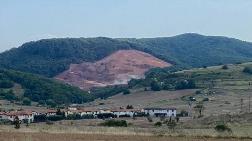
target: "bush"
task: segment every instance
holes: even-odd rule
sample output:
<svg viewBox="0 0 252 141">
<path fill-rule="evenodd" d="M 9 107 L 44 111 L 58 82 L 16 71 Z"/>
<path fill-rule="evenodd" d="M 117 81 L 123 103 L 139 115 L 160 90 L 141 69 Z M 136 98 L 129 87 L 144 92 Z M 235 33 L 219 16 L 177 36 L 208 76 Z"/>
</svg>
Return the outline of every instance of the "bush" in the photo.
<svg viewBox="0 0 252 141">
<path fill-rule="evenodd" d="M 148 115 L 147 119 L 149 122 L 153 122 L 153 119 L 149 116 Z"/>
<path fill-rule="evenodd" d="M 202 91 L 198 90 L 194 93 L 197 94 L 201 94 L 201 92 Z"/>
<path fill-rule="evenodd" d="M 160 84 L 156 81 L 152 81 L 151 84 L 151 90 L 156 91 L 160 91 L 161 89 L 161 88 Z"/>
<path fill-rule="evenodd" d="M 223 132 L 226 131 L 231 132 L 231 130 L 227 125 L 223 124 L 218 124 L 220 125 L 216 125 L 214 129 L 219 132 Z"/>
<path fill-rule="evenodd" d="M 8 124 L 9 125 L 13 123 L 9 120 L 7 119 L 6 119 L 0 119 L 0 125 L 7 125 Z"/>
<path fill-rule="evenodd" d="M 25 97 L 23 100 L 22 104 L 25 105 L 29 105 L 27 106 L 31 105 L 31 100 L 29 98 Z"/>
<path fill-rule="evenodd" d="M 82 119 L 81 115 L 79 114 L 73 114 L 69 115 L 65 118 L 68 120 L 75 120 Z"/>
<path fill-rule="evenodd" d="M 130 94 L 130 90 L 129 89 L 125 89 L 123 92 L 123 95 L 127 95 Z"/>
<path fill-rule="evenodd" d="M 11 81 L 7 80 L 0 80 L 0 88 L 12 88 L 14 85 L 15 84 Z"/>
<path fill-rule="evenodd" d="M 162 126 L 162 123 L 161 122 L 157 122 L 153 125 L 158 127 Z"/>
<path fill-rule="evenodd" d="M 245 67 L 243 70 L 244 73 L 247 73 L 252 74 L 252 67 Z"/>
<path fill-rule="evenodd" d="M 167 125 L 169 129 L 174 129 L 176 126 L 177 125 L 175 121 L 173 120 L 171 120 L 167 122 Z"/>
<path fill-rule="evenodd" d="M 209 101 L 209 98 L 204 98 L 203 101 Z"/>
<path fill-rule="evenodd" d="M 180 81 L 176 83 L 175 89 L 179 90 L 182 89 L 192 89 L 196 88 L 195 82 L 192 80 L 182 80 L 184 81 Z"/>
<path fill-rule="evenodd" d="M 127 109 L 133 109 L 135 108 L 131 105 L 127 105 L 126 108 Z"/>
<path fill-rule="evenodd" d="M 109 120 L 105 121 L 106 122 L 99 124 L 103 126 L 114 127 L 127 127 L 128 125 L 127 121 L 123 120 Z"/>
<path fill-rule="evenodd" d="M 176 115 L 179 117 L 188 117 L 189 115 L 190 114 L 186 111 L 184 110 L 180 110 L 182 111 L 178 114 Z"/>
<path fill-rule="evenodd" d="M 54 100 L 50 99 L 48 100 L 46 100 L 46 104 L 51 107 L 56 107 L 57 105 Z"/>
<path fill-rule="evenodd" d="M 228 66 L 227 65 L 223 65 L 222 68 L 222 69 L 227 70 L 228 68 Z"/>
<path fill-rule="evenodd" d="M 35 115 L 34 118 L 34 122 L 44 122 L 48 119 L 47 118 L 45 114 L 41 114 L 43 115 Z"/>
<path fill-rule="evenodd" d="M 49 116 L 46 118 L 50 121 L 57 121 L 65 119 L 64 118 L 64 116 L 60 115 L 52 115 L 54 116 Z"/>
</svg>

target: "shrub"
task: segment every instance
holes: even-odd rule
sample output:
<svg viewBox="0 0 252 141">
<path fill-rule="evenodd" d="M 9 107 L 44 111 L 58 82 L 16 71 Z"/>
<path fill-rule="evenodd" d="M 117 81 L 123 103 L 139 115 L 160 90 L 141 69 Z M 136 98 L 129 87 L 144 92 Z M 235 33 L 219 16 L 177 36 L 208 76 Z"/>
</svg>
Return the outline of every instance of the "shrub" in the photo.
<svg viewBox="0 0 252 141">
<path fill-rule="evenodd" d="M 201 92 L 202 91 L 198 90 L 194 93 L 197 94 L 201 94 Z"/>
<path fill-rule="evenodd" d="M 14 85 L 15 84 L 11 81 L 7 80 L 0 80 L 0 88 L 12 88 Z"/>
<path fill-rule="evenodd" d="M 8 125 L 6 124 L 10 125 L 12 122 L 10 120 L 6 119 L 0 119 L 0 125 Z"/>
<path fill-rule="evenodd" d="M 47 101 L 46 99 L 46 104 L 50 106 L 51 107 L 56 107 L 57 105 L 54 100 L 50 99 L 48 99 Z"/>
<path fill-rule="evenodd" d="M 34 118 L 34 122 L 44 122 L 48 119 L 47 118 L 45 114 L 41 114 L 43 115 L 35 115 Z"/>
<path fill-rule="evenodd" d="M 161 88 L 160 84 L 156 81 L 152 81 L 151 84 L 151 90 L 156 91 L 160 91 L 161 89 Z"/>
<path fill-rule="evenodd" d="M 204 98 L 203 101 L 209 101 L 209 98 Z"/>
<path fill-rule="evenodd" d="M 99 124 L 103 126 L 114 127 L 127 127 L 128 125 L 127 121 L 123 120 L 109 120 L 105 121 L 106 122 Z"/>
<path fill-rule="evenodd" d="M 222 68 L 222 69 L 227 70 L 228 68 L 228 66 L 227 65 L 223 65 Z"/>
<path fill-rule="evenodd" d="M 126 109 L 133 109 L 135 108 L 131 105 L 127 105 Z"/>
<path fill-rule="evenodd" d="M 168 125 L 169 129 L 174 129 L 176 126 L 177 125 L 175 121 L 173 120 L 171 120 L 167 122 L 167 127 Z"/>
<path fill-rule="evenodd" d="M 161 122 L 157 122 L 153 125 L 158 127 L 162 126 L 162 123 Z"/>
<path fill-rule="evenodd" d="M 231 130 L 227 125 L 223 124 L 220 124 L 216 125 L 214 129 L 219 132 L 223 132 L 226 131 L 231 132 Z"/>
<path fill-rule="evenodd" d="M 68 120 L 75 120 L 82 119 L 81 115 L 79 114 L 73 114 L 69 115 L 65 118 Z"/>
<path fill-rule="evenodd" d="M 182 89 L 192 89 L 196 88 L 195 82 L 192 80 L 182 80 L 184 81 L 180 81 L 176 83 L 175 89 L 179 90 Z"/>
<path fill-rule="evenodd" d="M 52 115 L 54 116 L 49 116 L 46 118 L 50 121 L 57 121 L 65 119 L 64 118 L 64 116 L 60 115 Z"/>
<path fill-rule="evenodd" d="M 153 122 L 153 119 L 149 116 L 148 115 L 147 119 L 149 122 Z"/>
<path fill-rule="evenodd" d="M 243 70 L 244 73 L 247 73 L 252 74 L 252 67 L 245 67 Z"/>
<path fill-rule="evenodd" d="M 127 95 L 130 94 L 130 90 L 129 89 L 125 89 L 123 92 L 123 95 Z"/>
<path fill-rule="evenodd" d="M 182 117 L 188 117 L 189 115 L 189 113 L 187 111 L 183 110 L 181 110 L 180 114 L 177 114 L 177 116 Z"/>
<path fill-rule="evenodd" d="M 31 100 L 29 98 L 25 97 L 22 102 L 23 105 L 31 105 Z"/>
</svg>

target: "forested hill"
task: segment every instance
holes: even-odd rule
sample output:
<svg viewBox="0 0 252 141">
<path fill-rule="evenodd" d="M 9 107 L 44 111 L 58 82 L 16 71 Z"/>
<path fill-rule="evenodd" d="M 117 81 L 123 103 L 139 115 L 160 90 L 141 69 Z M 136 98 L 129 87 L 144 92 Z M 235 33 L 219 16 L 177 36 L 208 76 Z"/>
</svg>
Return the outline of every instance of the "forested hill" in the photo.
<svg viewBox="0 0 252 141">
<path fill-rule="evenodd" d="M 197 67 L 210 66 L 231 63 L 244 62 L 252 60 L 252 43 L 247 42 L 232 38 L 223 37 L 219 36 L 204 36 L 199 34 L 191 33 L 186 33 L 188 34 L 183 34 L 171 37 L 152 38 L 134 39 L 128 39 L 128 41 L 137 43 L 142 45 L 145 51 L 149 52 L 158 57 L 167 61 L 172 62 L 180 66 L 188 68 Z"/>
<path fill-rule="evenodd" d="M 116 51 L 120 49 L 126 49 L 131 48 L 131 44 L 126 42 L 119 41 L 109 38 L 99 37 L 97 38 L 75 38 L 53 39 L 45 39 L 33 42 L 29 42 L 22 45 L 21 47 L 12 49 L 1 54 L 0 55 L 0 66 L 7 69 L 11 69 L 43 75 L 48 77 L 52 77 L 60 73 L 69 68 L 70 63 L 79 63 L 83 61 L 91 62 L 97 60 L 101 59 Z"/>
<path fill-rule="evenodd" d="M 39 102 L 39 104 L 45 104 L 49 105 L 54 106 L 61 104 L 80 103 L 81 103 L 93 100 L 94 98 L 92 95 L 85 92 L 76 87 L 73 87 L 69 85 L 58 82 L 57 81 L 33 74 L 10 70 L 0 69 L 0 99 L 6 99 L 12 101 L 18 101 L 22 102 L 24 100 Z"/>
<path fill-rule="evenodd" d="M 198 67 L 207 66 L 230 63 L 244 62 L 252 60 L 252 43 L 242 41 L 237 39 L 215 36 L 205 36 L 197 34 L 183 34 L 179 36 L 159 38 L 129 39 L 114 39 L 101 37 L 95 38 L 75 38 L 53 39 L 46 39 L 33 42 L 29 42 L 22 45 L 22 46 L 0 54 L 0 67 L 4 68 L 17 70 L 39 74 L 50 77 L 52 77 L 68 69 L 71 63 L 79 63 L 83 61 L 93 62 L 101 59 L 118 50 L 125 49 L 135 49 L 149 53 L 160 59 L 162 59 L 179 67 L 184 68 Z"/>
</svg>

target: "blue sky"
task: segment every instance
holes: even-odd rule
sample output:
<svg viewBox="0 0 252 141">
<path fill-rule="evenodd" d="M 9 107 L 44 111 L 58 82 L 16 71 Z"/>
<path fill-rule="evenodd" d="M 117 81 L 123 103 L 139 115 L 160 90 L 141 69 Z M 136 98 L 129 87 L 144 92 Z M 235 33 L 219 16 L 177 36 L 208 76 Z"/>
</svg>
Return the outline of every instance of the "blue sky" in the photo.
<svg viewBox="0 0 252 141">
<path fill-rule="evenodd" d="M 174 36 L 173 35 L 192 32 L 207 35 L 218 35 L 232 37 L 248 41 L 252 41 L 252 0 L 0 0 L 0 52 L 14 47 L 18 47 L 25 42 L 44 38 L 67 37 L 95 37 L 99 36 L 114 37 L 134 37 L 138 38 L 147 37 Z"/>
</svg>

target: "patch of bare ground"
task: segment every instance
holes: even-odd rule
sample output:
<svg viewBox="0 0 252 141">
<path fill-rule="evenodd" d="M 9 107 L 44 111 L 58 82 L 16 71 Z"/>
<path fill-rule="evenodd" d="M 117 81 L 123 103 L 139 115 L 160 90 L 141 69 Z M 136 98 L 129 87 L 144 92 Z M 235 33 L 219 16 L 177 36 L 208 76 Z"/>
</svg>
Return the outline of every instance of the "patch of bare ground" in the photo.
<svg viewBox="0 0 252 141">
<path fill-rule="evenodd" d="M 127 84 L 128 81 L 133 78 L 143 78 L 145 72 L 152 68 L 161 67 L 159 68 L 168 67 L 172 65 L 159 59 L 147 53 L 135 50 L 120 50 L 116 52 L 103 59 L 93 63 L 88 62 L 84 62 L 80 64 L 72 64 L 68 70 L 58 75 L 55 79 L 61 80 L 65 82 L 79 87 L 82 89 L 87 89 L 93 87 L 101 87 L 110 85 L 123 84 Z"/>
</svg>

